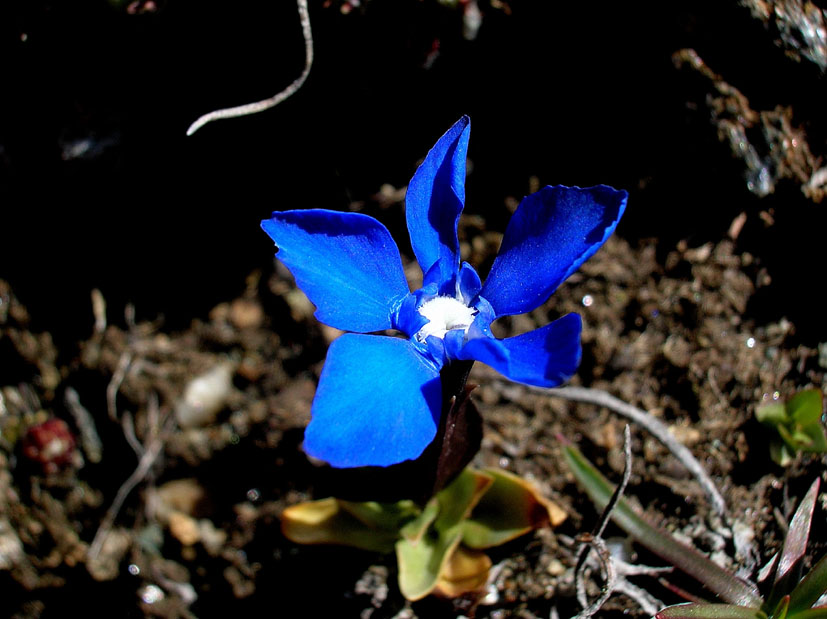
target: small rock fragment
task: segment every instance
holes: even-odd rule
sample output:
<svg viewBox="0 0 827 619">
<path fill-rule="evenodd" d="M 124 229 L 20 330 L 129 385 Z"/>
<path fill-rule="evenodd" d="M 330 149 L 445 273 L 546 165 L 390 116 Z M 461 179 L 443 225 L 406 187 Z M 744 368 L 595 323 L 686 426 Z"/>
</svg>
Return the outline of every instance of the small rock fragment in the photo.
<svg viewBox="0 0 827 619">
<path fill-rule="evenodd" d="M 121 529 L 113 529 L 107 534 L 98 554 L 93 558 L 87 560 L 86 567 L 92 577 L 98 581 L 107 581 L 115 579 L 120 573 L 120 565 L 130 546 L 132 538 L 129 533 Z"/>
<path fill-rule="evenodd" d="M 11 570 L 23 559 L 24 555 L 23 547 L 22 543 L 6 517 L 0 519 L 0 570 Z"/>
<path fill-rule="evenodd" d="M 197 521 L 190 516 L 178 511 L 171 511 L 168 516 L 168 524 L 170 532 L 183 546 L 191 546 L 201 540 L 201 532 Z"/>
<path fill-rule="evenodd" d="M 233 363 L 226 361 L 218 364 L 205 373 L 191 380 L 185 389 L 182 398 L 178 401 L 175 412 L 177 423 L 183 428 L 189 428 L 207 425 L 212 422 L 217 414 L 224 406 L 232 390 L 232 378 L 236 368 Z"/>
<path fill-rule="evenodd" d="M 233 325 L 239 329 L 254 328 L 260 327 L 264 320 L 264 313 L 262 307 L 257 301 L 241 298 L 233 301 L 229 309 L 229 318 Z"/>
</svg>

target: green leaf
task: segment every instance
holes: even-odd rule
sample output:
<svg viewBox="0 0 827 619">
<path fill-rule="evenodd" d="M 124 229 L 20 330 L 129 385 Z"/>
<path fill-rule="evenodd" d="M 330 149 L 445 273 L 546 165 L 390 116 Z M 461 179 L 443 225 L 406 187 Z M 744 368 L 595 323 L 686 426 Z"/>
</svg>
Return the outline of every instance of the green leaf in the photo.
<svg viewBox="0 0 827 619">
<path fill-rule="evenodd" d="M 801 569 L 801 561 L 805 554 L 810 532 L 813 514 L 820 484 L 819 479 L 816 478 L 802 500 L 792 518 L 790 524 L 779 559 L 773 587 L 767 601 L 769 608 L 773 607 L 793 588 L 794 584 L 798 582 Z"/>
<path fill-rule="evenodd" d="M 790 453 L 790 461 L 794 458 L 795 454 L 800 450 L 800 444 L 795 439 L 791 431 L 785 426 L 779 425 L 776 429 L 780 437 L 781 437 Z"/>
<path fill-rule="evenodd" d="M 798 612 L 794 615 L 792 614 L 788 614 L 788 619 L 827 619 L 827 607 L 818 607 L 818 608 L 803 610 Z"/>
<path fill-rule="evenodd" d="M 763 423 L 775 428 L 785 445 L 779 445 L 775 440 L 771 444 L 771 456 L 776 463 L 785 466 L 801 451 L 820 453 L 827 453 L 827 434 L 821 420 L 823 408 L 823 394 L 818 388 L 803 390 L 793 396 L 785 405 L 773 403 L 760 407 L 756 410 L 756 418 Z"/>
<path fill-rule="evenodd" d="M 790 595 L 785 595 L 780 601 L 777 605 L 771 616 L 772 616 L 772 619 L 787 619 L 787 615 L 790 601 Z"/>
<path fill-rule="evenodd" d="M 417 517 L 421 510 L 412 500 L 403 500 L 393 503 L 381 503 L 373 501 L 365 502 L 356 502 L 337 499 L 340 507 L 358 520 L 371 528 L 387 530 L 396 532 L 406 523 Z"/>
<path fill-rule="evenodd" d="M 778 425 L 787 423 L 789 420 L 787 414 L 787 410 L 784 404 L 779 402 L 775 402 L 756 408 L 755 415 L 758 421 L 766 425 L 774 427 Z"/>
<path fill-rule="evenodd" d="M 812 449 L 813 442 L 809 434 L 804 431 L 805 429 L 797 426 L 792 433 L 792 439 L 794 443 L 799 451 L 811 451 Z"/>
<path fill-rule="evenodd" d="M 790 462 L 792 462 L 794 458 L 794 454 L 783 440 L 775 439 L 770 442 L 770 454 L 773 461 L 777 464 L 784 467 L 788 466 Z"/>
<path fill-rule="evenodd" d="M 434 527 L 438 532 L 447 531 L 458 525 L 469 516 L 472 510 L 494 482 L 493 476 L 482 472 L 464 469 L 457 478 L 436 495 L 439 502 L 439 514 L 434 523 Z"/>
<path fill-rule="evenodd" d="M 725 604 L 710 604 L 689 603 L 671 606 L 658 612 L 653 619 L 767 619 L 766 613 L 758 609 Z"/>
<path fill-rule="evenodd" d="M 823 397 L 820 389 L 813 388 L 800 391 L 790 399 L 786 406 L 788 416 L 796 423 L 802 425 L 807 425 L 820 422 L 823 410 Z"/>
<path fill-rule="evenodd" d="M 761 600 L 756 589 L 725 570 L 691 547 L 677 541 L 667 532 L 649 523 L 640 516 L 625 499 L 621 497 L 612 513 L 612 520 L 645 547 L 698 580 L 726 602 L 752 608 L 760 608 Z M 607 480 L 594 468 L 576 447 L 568 443 L 564 448 L 564 454 L 575 477 L 584 488 L 599 509 L 605 508 L 614 490 Z"/>
<path fill-rule="evenodd" d="M 349 546 L 371 551 L 390 552 L 399 536 L 398 531 L 393 531 L 371 528 L 340 507 L 341 503 L 334 498 L 302 503 L 288 507 L 281 513 L 281 526 L 283 534 L 293 542 L 303 544 L 335 544 Z"/>
<path fill-rule="evenodd" d="M 801 431 L 808 437 L 808 444 L 807 451 L 818 453 L 823 453 L 827 452 L 827 435 L 825 435 L 825 430 L 820 421 L 805 426 L 802 426 Z"/>
<path fill-rule="evenodd" d="M 395 544 L 399 571 L 399 581 L 400 589 L 405 597 L 410 600 L 421 599 L 433 591 L 462 539 L 464 521 L 485 492 L 493 482 L 493 476 L 465 469 L 459 475 L 455 480 L 436 495 L 439 511 L 430 528 L 425 533 L 418 536 L 405 536 Z"/>
<path fill-rule="evenodd" d="M 412 520 L 402 527 L 400 532 L 403 538 L 407 539 L 412 542 L 415 542 L 421 538 L 439 514 L 439 502 L 437 497 L 432 497 L 418 517 Z"/>
<path fill-rule="evenodd" d="M 463 544 L 471 548 L 481 549 L 500 545 L 518 537 L 532 530 L 550 524 L 557 527 L 566 517 L 565 512 L 555 503 L 543 497 L 535 487 L 524 479 L 509 472 L 498 469 L 485 469 L 486 473 L 493 477 L 493 483 L 486 491 L 464 525 Z"/>
<path fill-rule="evenodd" d="M 433 529 L 416 541 L 411 541 L 404 538 L 398 541 L 396 545 L 396 550 L 399 572 L 398 579 L 401 592 L 409 600 L 414 601 L 422 598 L 429 594 L 437 584 L 440 576 L 450 556 L 460 543 L 462 534 L 461 527 L 457 526 L 454 530 L 438 534 Z"/>
<path fill-rule="evenodd" d="M 809 609 L 827 590 L 827 555 L 824 555 L 802 579 L 790 594 L 790 599 L 789 616 L 792 618 L 802 611 Z"/>
</svg>

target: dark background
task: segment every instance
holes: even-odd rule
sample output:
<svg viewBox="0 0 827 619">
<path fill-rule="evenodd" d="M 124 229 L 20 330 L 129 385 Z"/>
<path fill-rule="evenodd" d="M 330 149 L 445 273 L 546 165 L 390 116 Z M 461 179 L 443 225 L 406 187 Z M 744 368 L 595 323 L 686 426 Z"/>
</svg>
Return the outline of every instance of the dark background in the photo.
<svg viewBox="0 0 827 619">
<path fill-rule="evenodd" d="M 182 328 L 216 304 L 242 292 L 249 271 L 270 268 L 273 246 L 257 223 L 273 210 L 316 207 L 346 209 L 351 201 L 368 199 L 384 182 L 403 187 L 433 142 L 464 113 L 472 117 L 467 212 L 484 214 L 492 228 L 503 228 L 508 217 L 504 197 L 525 195 L 532 174 L 543 184 L 609 184 L 631 191 L 630 205 L 618 234 L 633 242 L 655 236 L 664 252 L 682 238 L 692 246 L 723 238 L 732 219 L 744 210 L 750 215 L 738 249 L 755 252 L 773 274 L 773 287 L 749 310 L 771 320 L 785 314 L 797 321 L 801 338 L 823 340 L 813 284 L 824 262 L 820 248 L 826 208 L 807 201 L 794 184 L 781 184 L 775 194 L 760 200 L 747 191 L 740 165 L 716 136 L 699 85 L 671 63 L 673 52 L 692 46 L 711 67 L 748 96 L 755 110 L 791 104 L 815 152 L 824 152 L 825 78 L 813 64 L 790 61 L 761 23 L 735 2 L 508 2 L 510 12 L 481 3 L 485 16 L 475 41 L 462 39 L 462 10 L 430 0 L 372 0 L 344 15 L 339 2 L 310 1 L 316 60 L 304 88 L 267 113 L 207 125 L 191 138 L 184 135 L 188 125 L 204 112 L 269 97 L 292 82 L 304 67 L 304 44 L 294 1 L 165 0 L 156 12 L 130 15 L 125 2 L 6 0 L 0 9 L 1 63 L 0 135 L 0 273 L 29 308 L 37 325 L 72 343 L 87 336 L 92 324 L 89 290 L 100 287 L 116 320 L 124 303 L 134 302 L 140 319 L 163 315 L 170 328 Z M 772 208 L 777 224 L 764 228 L 756 213 Z"/>
</svg>

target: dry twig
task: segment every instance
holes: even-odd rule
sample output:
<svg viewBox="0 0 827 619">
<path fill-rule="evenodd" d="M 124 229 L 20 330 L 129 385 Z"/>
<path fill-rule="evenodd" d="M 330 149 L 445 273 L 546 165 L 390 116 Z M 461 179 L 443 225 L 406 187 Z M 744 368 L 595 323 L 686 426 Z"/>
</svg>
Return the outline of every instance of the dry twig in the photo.
<svg viewBox="0 0 827 619">
<path fill-rule="evenodd" d="M 111 420 L 117 422 L 118 418 L 116 401 L 118 392 L 124 380 L 132 360 L 132 355 L 126 350 L 120 357 L 115 371 L 106 389 L 106 397 L 108 414 Z"/>
<path fill-rule="evenodd" d="M 107 511 L 89 548 L 87 555 L 88 560 L 96 559 L 105 541 L 124 502 L 132 490 L 148 476 L 156 460 L 162 451 L 166 437 L 174 422 L 174 417 L 169 415 L 162 424 L 160 419 L 157 398 L 152 398 L 148 409 L 149 431 L 144 445 L 140 446 L 137 452 L 141 454 L 136 468 L 119 489 L 111 505 Z M 134 428 L 132 432 L 134 437 Z"/>
<path fill-rule="evenodd" d="M 531 390 L 546 393 L 572 401 L 589 403 L 605 407 L 627 418 L 641 426 L 656 438 L 692 473 L 707 495 L 717 515 L 726 520 L 726 503 L 716 486 L 697 459 L 693 455 L 691 451 L 673 437 L 663 423 L 645 411 L 637 408 L 619 399 L 604 391 L 580 387 L 568 386 L 549 389 L 537 387 L 527 387 Z"/>
<path fill-rule="evenodd" d="M 654 567 L 630 564 L 611 554 L 602 535 L 614 509 L 625 490 L 631 475 L 632 462 L 630 428 L 627 423 L 624 430 L 624 470 L 622 480 L 614 492 L 596 525 L 592 534 L 584 535 L 577 540 L 582 543 L 577 552 L 577 565 L 575 571 L 575 587 L 578 601 L 584 609 L 574 619 L 587 619 L 593 616 L 601 609 L 612 593 L 623 593 L 632 599 L 646 612 L 653 616 L 663 606 L 662 602 L 640 587 L 628 581 L 625 576 L 640 575 L 655 575 L 671 571 L 672 567 Z M 604 582 L 599 596 L 589 605 L 586 597 L 584 572 L 587 565 L 593 565 L 589 560 L 591 550 L 595 551 Z"/>
<path fill-rule="evenodd" d="M 97 431 L 92 415 L 81 403 L 77 391 L 71 387 L 66 387 L 64 398 L 67 407 L 72 414 L 80 433 L 80 441 L 87 458 L 91 462 L 96 463 L 100 462 L 102 455 L 102 443 Z"/>
<path fill-rule="evenodd" d="M 308 9 L 307 0 L 297 0 L 298 9 L 305 45 L 306 62 L 302 74 L 286 88 L 272 97 L 256 102 L 233 107 L 216 110 L 201 116 L 188 128 L 186 135 L 190 136 L 206 124 L 216 120 L 232 118 L 253 114 L 266 110 L 275 106 L 287 99 L 301 87 L 309 74 L 313 60 L 313 42 Z"/>
<path fill-rule="evenodd" d="M 581 545 L 578 549 L 575 573 L 575 585 L 578 601 L 584 609 L 581 613 L 577 615 L 577 619 L 585 619 L 594 615 L 608 599 L 615 587 L 616 578 L 612 558 L 604 541 L 602 535 L 610 519 L 612 511 L 625 490 L 631 475 L 632 463 L 630 430 L 627 423 L 624 430 L 624 454 L 625 466 L 621 482 L 617 487 L 605 508 L 592 533 L 581 537 Z M 600 596 L 589 606 L 585 589 L 584 572 L 589 554 L 593 548 L 600 561 L 604 582 Z"/>
</svg>

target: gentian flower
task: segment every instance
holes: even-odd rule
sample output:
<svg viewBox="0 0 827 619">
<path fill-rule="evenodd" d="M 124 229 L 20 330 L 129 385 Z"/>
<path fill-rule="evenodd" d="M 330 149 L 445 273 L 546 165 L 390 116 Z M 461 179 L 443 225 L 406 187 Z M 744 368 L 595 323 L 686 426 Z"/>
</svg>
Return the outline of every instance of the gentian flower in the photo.
<svg viewBox="0 0 827 619">
<path fill-rule="evenodd" d="M 464 187 L 470 120 L 464 116 L 437 142 L 411 180 L 406 194 L 406 217 L 413 250 L 424 275 L 422 288 L 410 293 L 398 250 L 385 225 L 363 214 L 316 209 L 276 212 L 261 225 L 278 246 L 278 256 L 316 307 L 318 321 L 347 332 L 331 344 L 314 399 L 304 444 L 305 452 L 336 467 L 387 466 L 417 458 L 435 437 L 442 408 L 441 367 L 456 361 L 482 361 L 514 381 L 547 388 L 558 385 L 574 374 L 580 360 L 580 317 L 572 313 L 531 332 L 501 340 L 494 338 L 489 325 L 499 317 L 529 312 L 542 304 L 567 277 L 599 249 L 615 228 L 625 208 L 628 193 L 602 185 L 589 188 L 550 186 L 524 198 L 508 224 L 499 253 L 484 284 L 472 266 L 460 260 L 457 224 L 464 205 Z M 404 338 L 370 333 L 391 329 L 402 333 Z"/>
</svg>

